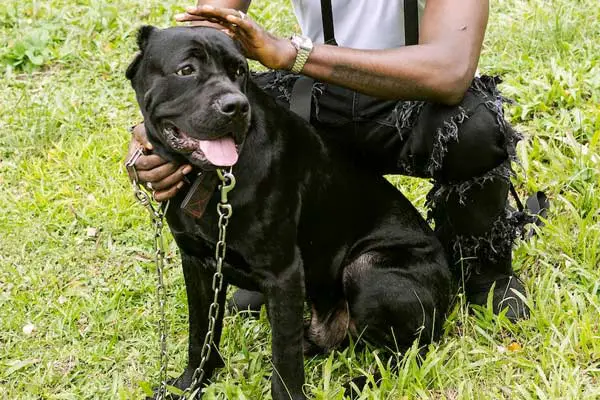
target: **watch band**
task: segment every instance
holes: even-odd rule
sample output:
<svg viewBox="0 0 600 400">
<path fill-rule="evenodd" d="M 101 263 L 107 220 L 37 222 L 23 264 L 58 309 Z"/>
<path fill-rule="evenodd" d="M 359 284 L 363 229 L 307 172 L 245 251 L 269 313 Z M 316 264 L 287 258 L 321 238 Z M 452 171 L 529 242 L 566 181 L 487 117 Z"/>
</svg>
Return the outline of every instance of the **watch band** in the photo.
<svg viewBox="0 0 600 400">
<path fill-rule="evenodd" d="M 291 39 L 292 43 L 297 50 L 296 58 L 294 63 L 290 70 L 293 73 L 297 74 L 301 73 L 308 59 L 313 47 L 313 44 L 309 37 L 294 35 Z"/>
<path fill-rule="evenodd" d="M 300 49 L 297 54 L 294 64 L 291 69 L 291 72 L 297 74 L 301 73 L 302 70 L 308 59 L 309 53 Z"/>
</svg>

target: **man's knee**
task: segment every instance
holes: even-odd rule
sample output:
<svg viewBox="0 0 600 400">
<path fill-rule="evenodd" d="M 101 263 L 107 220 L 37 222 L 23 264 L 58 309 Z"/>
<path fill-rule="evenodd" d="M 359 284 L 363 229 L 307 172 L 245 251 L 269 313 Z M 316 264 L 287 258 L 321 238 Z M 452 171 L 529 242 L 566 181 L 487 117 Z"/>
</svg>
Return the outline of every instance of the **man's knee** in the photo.
<svg viewBox="0 0 600 400">
<path fill-rule="evenodd" d="M 465 96 L 460 105 L 452 107 L 432 103 L 423 109 L 415 133 L 419 135 L 431 135 L 428 143 L 429 159 L 427 166 L 428 174 L 443 182 L 455 183 L 481 176 L 504 163 L 515 156 L 515 146 L 520 137 L 503 118 L 502 100 L 495 87 L 495 81 L 476 80 Z"/>
<path fill-rule="evenodd" d="M 501 164 L 509 157 L 506 138 L 498 125 L 494 114 L 486 107 L 481 105 L 458 126 L 457 139 L 447 143 L 447 151 L 441 164 L 440 179 L 447 182 L 458 182 L 482 175 Z"/>
</svg>

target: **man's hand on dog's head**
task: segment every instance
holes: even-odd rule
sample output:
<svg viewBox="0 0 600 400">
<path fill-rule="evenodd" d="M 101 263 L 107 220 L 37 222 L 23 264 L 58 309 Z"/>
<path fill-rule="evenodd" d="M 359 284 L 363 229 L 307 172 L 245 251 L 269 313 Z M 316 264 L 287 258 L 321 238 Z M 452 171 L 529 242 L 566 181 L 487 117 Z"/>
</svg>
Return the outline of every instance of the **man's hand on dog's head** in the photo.
<svg viewBox="0 0 600 400">
<path fill-rule="evenodd" d="M 151 154 L 152 146 L 147 138 L 144 124 L 142 123 L 134 127 L 127 158 L 128 160 L 136 150 L 141 147 L 145 150 L 144 154 L 139 157 L 135 163 L 138 179 L 138 183 L 145 186 L 150 183 L 150 188 L 153 192 L 153 196 L 156 201 L 165 201 L 175 196 L 184 185 L 184 181 L 185 175 L 192 171 L 191 165 L 178 165 L 172 162 L 168 162 L 156 154 Z M 130 179 L 134 178 L 130 174 Z"/>
<path fill-rule="evenodd" d="M 241 44 L 245 57 L 258 61 L 268 68 L 285 70 L 290 69 L 296 58 L 297 50 L 289 40 L 280 38 L 268 32 L 246 15 L 233 8 L 221 8 L 208 5 L 194 7 L 188 7 L 185 14 L 179 14 L 175 17 L 178 22 L 204 23 L 209 22 L 218 24 L 222 31 Z"/>
</svg>

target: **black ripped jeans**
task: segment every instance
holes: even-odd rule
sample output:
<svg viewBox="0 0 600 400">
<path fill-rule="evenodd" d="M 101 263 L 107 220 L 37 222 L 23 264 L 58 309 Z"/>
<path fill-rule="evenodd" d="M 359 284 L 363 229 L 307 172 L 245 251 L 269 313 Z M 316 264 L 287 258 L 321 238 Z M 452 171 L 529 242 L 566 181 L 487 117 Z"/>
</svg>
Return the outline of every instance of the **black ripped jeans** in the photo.
<svg viewBox="0 0 600 400">
<path fill-rule="evenodd" d="M 429 216 L 435 223 L 435 231 L 444 245 L 456 278 L 464 283 L 468 298 L 487 292 L 495 281 L 497 291 L 514 288 L 511 256 L 513 242 L 528 219 L 525 215 L 512 209 L 508 204 L 509 182 L 512 173 L 511 161 L 515 160 L 515 146 L 520 137 L 504 119 L 502 107 L 503 100 L 496 87 L 497 79 L 485 76 L 474 79 L 461 104 L 454 107 L 420 101 L 384 101 L 329 84 L 314 83 L 312 93 L 313 99 L 311 123 L 322 135 L 346 148 L 357 162 L 382 174 L 399 174 L 432 179 L 434 185 L 427 198 Z M 255 74 L 254 80 L 283 106 L 288 107 L 293 85 L 299 76 L 277 71 Z M 480 304 L 485 302 L 485 296 L 470 301 Z M 522 291 L 522 285 L 517 282 L 516 290 Z"/>
</svg>

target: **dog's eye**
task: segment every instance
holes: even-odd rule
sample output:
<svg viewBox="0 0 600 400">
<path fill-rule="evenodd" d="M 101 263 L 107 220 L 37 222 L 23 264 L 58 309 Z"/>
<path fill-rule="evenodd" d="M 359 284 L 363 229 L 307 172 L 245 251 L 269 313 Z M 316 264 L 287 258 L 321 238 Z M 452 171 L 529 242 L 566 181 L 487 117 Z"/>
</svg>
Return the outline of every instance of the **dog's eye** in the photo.
<svg viewBox="0 0 600 400">
<path fill-rule="evenodd" d="M 183 76 L 187 76 L 192 75 L 195 71 L 194 67 L 190 66 L 191 65 L 187 65 L 183 67 L 176 71 L 176 75 Z"/>
<path fill-rule="evenodd" d="M 235 71 L 234 73 L 235 79 L 240 78 L 244 76 L 246 72 L 244 67 L 240 65 Z"/>
</svg>

